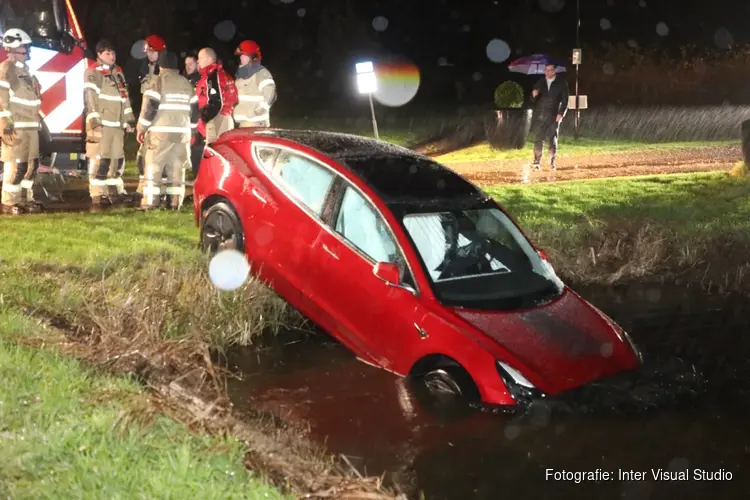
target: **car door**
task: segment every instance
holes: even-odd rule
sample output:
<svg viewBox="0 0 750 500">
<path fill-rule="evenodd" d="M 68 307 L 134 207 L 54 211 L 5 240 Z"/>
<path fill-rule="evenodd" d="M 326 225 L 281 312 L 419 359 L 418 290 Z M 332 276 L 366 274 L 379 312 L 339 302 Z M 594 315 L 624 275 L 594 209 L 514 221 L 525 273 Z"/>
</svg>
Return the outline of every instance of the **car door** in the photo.
<svg viewBox="0 0 750 500">
<path fill-rule="evenodd" d="M 423 315 L 413 278 L 394 236 L 384 219 L 359 190 L 346 181 L 338 194 L 337 209 L 332 210 L 329 230 L 320 233 L 314 245 L 314 276 L 305 294 L 312 297 L 335 319 L 337 334 L 348 344 L 358 346 L 359 357 L 404 376 L 413 362 L 408 345 L 419 338 L 418 321 Z M 374 275 L 373 270 L 377 262 L 398 263 L 402 268 L 402 283 L 410 288 L 389 286 Z"/>
<path fill-rule="evenodd" d="M 312 245 L 323 228 L 321 213 L 336 175 L 332 169 L 300 153 L 282 149 L 275 161 L 271 177 L 278 194 L 276 198 L 279 208 L 273 235 L 273 241 L 269 243 L 267 265 L 272 266 L 276 279 L 274 286 L 280 294 L 299 307 L 298 300 L 302 299 L 302 291 L 306 288 L 309 278 L 310 256 Z"/>
</svg>

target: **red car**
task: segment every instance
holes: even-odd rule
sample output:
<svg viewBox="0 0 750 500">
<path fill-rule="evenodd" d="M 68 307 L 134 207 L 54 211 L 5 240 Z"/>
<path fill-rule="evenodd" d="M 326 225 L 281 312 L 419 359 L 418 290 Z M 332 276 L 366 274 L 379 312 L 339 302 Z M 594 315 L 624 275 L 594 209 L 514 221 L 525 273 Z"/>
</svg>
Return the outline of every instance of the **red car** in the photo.
<svg viewBox="0 0 750 500">
<path fill-rule="evenodd" d="M 203 250 L 213 253 L 229 247 L 245 252 L 254 275 L 267 282 L 279 295 L 355 353 L 360 360 L 402 376 L 412 376 L 429 387 L 498 405 L 516 405 L 581 386 L 599 378 L 635 368 L 643 362 L 639 351 L 621 327 L 561 282 L 541 250 L 536 249 L 505 210 L 485 193 L 449 169 L 411 150 L 363 137 L 335 133 L 291 130 L 231 130 L 206 149 L 194 187 L 194 208 Z"/>
</svg>

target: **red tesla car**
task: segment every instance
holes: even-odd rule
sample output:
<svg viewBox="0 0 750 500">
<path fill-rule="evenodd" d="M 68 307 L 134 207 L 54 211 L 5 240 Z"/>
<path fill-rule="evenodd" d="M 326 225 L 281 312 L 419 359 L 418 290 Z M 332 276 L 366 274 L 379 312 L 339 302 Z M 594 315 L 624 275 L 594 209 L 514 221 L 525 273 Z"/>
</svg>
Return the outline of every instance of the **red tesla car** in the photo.
<svg viewBox="0 0 750 500">
<path fill-rule="evenodd" d="M 642 363 L 641 354 L 623 329 L 561 282 L 541 250 L 537 250 L 506 211 L 485 193 L 449 169 L 411 150 L 363 137 L 327 132 L 269 129 L 230 131 L 206 149 L 194 187 L 194 208 L 203 250 L 212 253 L 231 247 L 246 253 L 253 274 L 268 283 L 279 295 L 355 353 L 360 360 L 402 376 L 411 376 L 428 386 L 491 404 L 515 405 L 575 388 L 600 378 L 633 369 Z"/>
</svg>

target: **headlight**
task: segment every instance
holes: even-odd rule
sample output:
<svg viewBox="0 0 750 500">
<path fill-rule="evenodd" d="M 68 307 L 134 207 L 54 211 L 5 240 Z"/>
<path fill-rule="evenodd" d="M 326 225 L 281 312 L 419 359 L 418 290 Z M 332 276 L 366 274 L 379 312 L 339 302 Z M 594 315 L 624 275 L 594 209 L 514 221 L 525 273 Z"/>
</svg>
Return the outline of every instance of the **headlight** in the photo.
<svg viewBox="0 0 750 500">
<path fill-rule="evenodd" d="M 532 383 L 525 378 L 519 371 L 500 361 L 496 362 L 512 377 L 514 381 L 522 386 L 532 389 L 536 388 Z"/>
<path fill-rule="evenodd" d="M 496 367 L 499 374 L 513 399 L 518 403 L 527 404 L 541 397 L 545 397 L 545 394 L 537 388 L 517 370 L 505 363 L 500 361 L 496 361 Z"/>
</svg>

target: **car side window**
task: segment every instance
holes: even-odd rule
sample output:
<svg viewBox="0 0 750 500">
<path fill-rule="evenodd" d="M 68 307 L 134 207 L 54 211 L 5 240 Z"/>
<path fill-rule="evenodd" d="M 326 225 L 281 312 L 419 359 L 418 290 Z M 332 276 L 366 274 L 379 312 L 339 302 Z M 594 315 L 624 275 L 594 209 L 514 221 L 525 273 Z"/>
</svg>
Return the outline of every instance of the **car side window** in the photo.
<svg viewBox="0 0 750 500">
<path fill-rule="evenodd" d="M 351 187 L 346 187 L 334 230 L 345 238 L 362 252 L 376 262 L 396 263 L 399 252 L 396 244 L 388 230 L 385 222 L 370 203 L 355 190 Z"/>
<path fill-rule="evenodd" d="M 269 147 L 259 146 L 254 150 L 258 159 L 262 167 L 266 170 L 271 170 L 274 164 L 274 160 L 279 151 L 278 149 Z"/>
<path fill-rule="evenodd" d="M 332 171 L 313 161 L 298 155 L 283 151 L 275 162 L 274 177 L 279 179 L 290 192 L 292 196 L 312 211 L 315 215 L 320 216 L 326 196 L 330 188 L 335 175 Z"/>
</svg>

